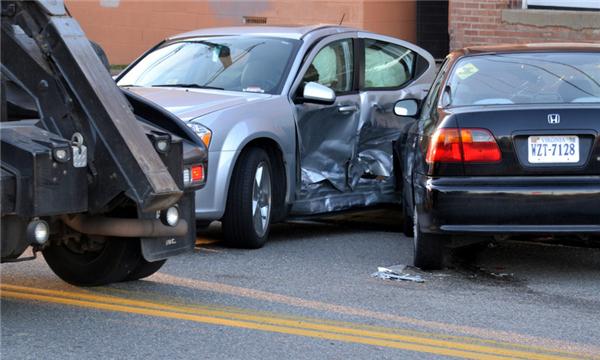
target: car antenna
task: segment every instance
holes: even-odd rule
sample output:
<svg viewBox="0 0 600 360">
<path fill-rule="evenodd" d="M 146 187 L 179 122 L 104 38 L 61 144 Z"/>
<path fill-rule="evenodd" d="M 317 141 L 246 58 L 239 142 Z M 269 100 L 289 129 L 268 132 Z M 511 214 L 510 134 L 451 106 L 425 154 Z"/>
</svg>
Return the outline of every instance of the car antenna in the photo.
<svg viewBox="0 0 600 360">
<path fill-rule="evenodd" d="M 343 13 L 342 17 L 339 23 L 340 27 L 341 26 L 343 22 L 345 17 L 345 13 Z"/>
</svg>

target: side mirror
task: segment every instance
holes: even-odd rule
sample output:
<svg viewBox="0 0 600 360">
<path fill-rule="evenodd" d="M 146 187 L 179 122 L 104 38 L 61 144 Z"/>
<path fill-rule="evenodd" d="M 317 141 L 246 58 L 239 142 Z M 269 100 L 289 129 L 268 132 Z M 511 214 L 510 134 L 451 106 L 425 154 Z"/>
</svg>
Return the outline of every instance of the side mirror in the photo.
<svg viewBox="0 0 600 360">
<path fill-rule="evenodd" d="M 418 101 L 411 99 L 406 99 L 404 100 L 399 100 L 394 106 L 394 113 L 399 116 L 403 116 L 410 117 L 418 115 Z"/>
<path fill-rule="evenodd" d="M 303 95 L 304 101 L 309 102 L 313 102 L 327 104 L 334 104 L 336 97 L 334 90 L 328 87 L 315 82 L 309 82 L 304 85 L 303 91 Z"/>
</svg>

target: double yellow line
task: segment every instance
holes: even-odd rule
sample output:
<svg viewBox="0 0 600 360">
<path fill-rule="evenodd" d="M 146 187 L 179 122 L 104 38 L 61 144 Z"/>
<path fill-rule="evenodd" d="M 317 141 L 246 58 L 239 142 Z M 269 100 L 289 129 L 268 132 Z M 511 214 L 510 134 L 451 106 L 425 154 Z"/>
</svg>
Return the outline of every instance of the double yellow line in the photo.
<svg viewBox="0 0 600 360">
<path fill-rule="evenodd" d="M 576 354 L 558 353 L 535 348 L 527 348 L 506 343 L 496 343 L 490 345 L 476 339 L 470 342 L 445 339 L 439 336 L 405 335 L 390 329 L 373 329 L 339 325 L 334 325 L 307 319 L 259 315 L 207 307 L 195 307 L 171 305 L 119 297 L 78 292 L 34 288 L 0 283 L 1 297 L 6 298 L 47 302 L 100 310 L 120 312 L 188 321 L 200 323 L 263 331 L 384 347 L 403 350 L 469 359 L 505 359 L 509 358 L 526 359 L 579 359 L 584 357 Z"/>
</svg>

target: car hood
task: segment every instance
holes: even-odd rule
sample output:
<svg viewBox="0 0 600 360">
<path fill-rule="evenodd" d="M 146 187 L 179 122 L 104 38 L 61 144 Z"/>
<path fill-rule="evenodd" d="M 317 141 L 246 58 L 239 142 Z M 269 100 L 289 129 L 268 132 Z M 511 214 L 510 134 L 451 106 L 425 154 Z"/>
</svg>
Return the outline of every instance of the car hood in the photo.
<svg viewBox="0 0 600 360">
<path fill-rule="evenodd" d="M 262 101 L 271 97 L 272 95 L 203 89 L 193 89 L 158 87 L 128 87 L 127 89 L 161 106 L 184 121 L 188 121 L 201 116 L 214 112 L 234 107 L 243 105 L 249 102 Z"/>
</svg>

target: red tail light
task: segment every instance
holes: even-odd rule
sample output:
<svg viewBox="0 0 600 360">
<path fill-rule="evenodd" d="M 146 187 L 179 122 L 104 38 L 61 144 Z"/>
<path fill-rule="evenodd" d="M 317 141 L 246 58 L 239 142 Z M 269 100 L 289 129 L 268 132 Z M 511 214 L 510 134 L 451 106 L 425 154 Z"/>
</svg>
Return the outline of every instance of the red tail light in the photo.
<svg viewBox="0 0 600 360">
<path fill-rule="evenodd" d="M 197 165 L 199 166 L 192 166 L 191 169 L 191 180 L 192 182 L 196 182 L 203 181 L 204 179 L 204 170 L 202 165 Z"/>
<path fill-rule="evenodd" d="M 426 157 L 427 163 L 446 162 L 496 162 L 501 160 L 501 152 L 493 136 L 489 130 L 472 128 L 463 129 L 451 128 L 443 128 L 437 130 L 434 134 L 429 145 Z"/>
<path fill-rule="evenodd" d="M 205 180 L 205 170 L 203 164 L 194 165 L 184 168 L 183 172 L 184 186 L 192 186 L 202 184 Z"/>
</svg>

